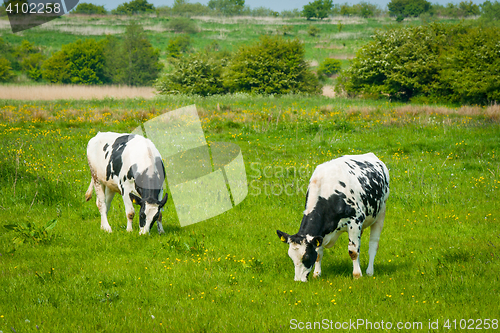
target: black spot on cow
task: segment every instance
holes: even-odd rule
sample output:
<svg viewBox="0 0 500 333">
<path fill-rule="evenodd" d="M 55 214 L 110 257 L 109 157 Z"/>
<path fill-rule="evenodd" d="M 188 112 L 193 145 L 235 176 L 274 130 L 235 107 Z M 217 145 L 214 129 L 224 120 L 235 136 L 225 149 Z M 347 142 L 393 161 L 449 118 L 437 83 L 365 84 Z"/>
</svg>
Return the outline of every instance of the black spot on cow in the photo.
<svg viewBox="0 0 500 333">
<path fill-rule="evenodd" d="M 356 212 L 353 206 L 348 204 L 346 201 L 346 194 L 339 192 L 331 195 L 328 199 L 321 197 L 319 197 L 314 209 L 308 214 L 303 216 L 302 222 L 299 230 L 298 235 L 319 235 L 323 237 L 336 229 L 340 220 L 347 217 L 351 217 L 355 216 Z"/>
<path fill-rule="evenodd" d="M 344 182 L 340 181 L 339 180 L 339 184 L 344 188 L 346 188 L 346 184 Z"/>
<path fill-rule="evenodd" d="M 109 145 L 110 144 L 106 143 L 103 148 L 103 151 L 106 151 L 109 146 Z"/>
<path fill-rule="evenodd" d="M 133 139 L 135 135 L 131 134 L 126 134 L 128 135 L 123 135 L 118 137 L 115 141 L 112 146 L 112 150 L 110 158 L 106 170 L 106 180 L 108 180 L 116 175 L 119 175 L 123 164 L 122 157 L 123 152 L 125 149 L 128 142 Z"/>
</svg>

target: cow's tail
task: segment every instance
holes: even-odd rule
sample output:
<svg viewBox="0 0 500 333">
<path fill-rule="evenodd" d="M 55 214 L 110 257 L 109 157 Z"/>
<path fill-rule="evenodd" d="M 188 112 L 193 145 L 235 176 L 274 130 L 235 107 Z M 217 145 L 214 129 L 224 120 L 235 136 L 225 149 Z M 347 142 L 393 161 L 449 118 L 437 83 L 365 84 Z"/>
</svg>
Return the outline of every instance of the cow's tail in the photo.
<svg viewBox="0 0 500 333">
<path fill-rule="evenodd" d="M 94 186 L 94 180 L 92 176 L 91 179 L 91 180 L 88 188 L 85 194 L 85 198 L 87 202 L 88 201 L 92 198 L 92 193 Z"/>
</svg>

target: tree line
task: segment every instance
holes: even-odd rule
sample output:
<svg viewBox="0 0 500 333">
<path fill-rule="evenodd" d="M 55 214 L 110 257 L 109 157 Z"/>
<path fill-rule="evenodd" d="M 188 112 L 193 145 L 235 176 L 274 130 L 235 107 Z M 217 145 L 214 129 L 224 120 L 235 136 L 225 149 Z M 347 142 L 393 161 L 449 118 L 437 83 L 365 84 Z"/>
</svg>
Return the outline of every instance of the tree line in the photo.
<svg viewBox="0 0 500 333">
<path fill-rule="evenodd" d="M 16 78 L 16 73 L 24 74 L 33 81 L 43 80 L 51 83 L 96 85 L 105 84 L 120 84 L 134 86 L 140 86 L 151 85 L 158 76 L 163 66 L 159 59 L 160 51 L 152 46 L 140 25 L 131 22 L 127 27 L 123 38 L 119 39 L 111 35 L 107 35 L 105 39 L 98 41 L 94 39 L 78 40 L 73 43 L 63 45 L 61 50 L 54 53 L 47 58 L 44 48 L 24 40 L 19 46 L 14 47 L 0 38 L 0 82 L 13 82 Z"/>
</svg>

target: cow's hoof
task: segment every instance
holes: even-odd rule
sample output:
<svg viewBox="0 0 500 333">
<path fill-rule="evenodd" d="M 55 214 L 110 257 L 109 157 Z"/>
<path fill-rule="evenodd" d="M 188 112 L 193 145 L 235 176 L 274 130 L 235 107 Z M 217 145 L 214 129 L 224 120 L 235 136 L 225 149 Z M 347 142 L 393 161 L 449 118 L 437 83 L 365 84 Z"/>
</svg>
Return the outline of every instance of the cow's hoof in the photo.
<svg viewBox="0 0 500 333">
<path fill-rule="evenodd" d="M 358 279 L 363 275 L 360 273 L 353 273 L 353 277 L 354 279 Z"/>
</svg>

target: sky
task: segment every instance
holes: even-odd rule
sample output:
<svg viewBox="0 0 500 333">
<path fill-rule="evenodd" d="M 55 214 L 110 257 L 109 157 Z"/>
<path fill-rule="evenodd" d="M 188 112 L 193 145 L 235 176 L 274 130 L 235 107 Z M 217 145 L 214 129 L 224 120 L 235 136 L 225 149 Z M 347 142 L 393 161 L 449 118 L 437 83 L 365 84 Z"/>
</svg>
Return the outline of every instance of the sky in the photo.
<svg viewBox="0 0 500 333">
<path fill-rule="evenodd" d="M 305 5 L 314 0 L 275 0 L 271 1 L 267 0 L 245 0 L 245 4 L 251 8 L 264 7 L 280 12 L 284 10 L 301 9 Z M 129 0 L 109 0 L 105 1 L 101 0 L 79 0 L 82 2 L 92 3 L 98 5 L 104 5 L 107 10 L 115 9 L 120 4 L 131 1 Z M 152 4 L 156 7 L 165 5 L 172 6 L 175 0 L 148 0 L 148 3 Z M 390 0 L 365 0 L 365 2 L 378 5 L 383 9 L 385 9 Z M 429 0 L 432 4 L 437 3 L 443 5 L 451 2 L 452 3 L 457 4 L 465 0 Z M 362 0 L 356 1 L 351 0 L 351 1 L 346 0 L 334 1 L 332 3 L 337 4 L 349 3 L 350 5 L 362 2 Z M 192 0 L 187 2 L 195 3 L 198 2 L 206 5 L 209 0 Z M 482 4 L 485 0 L 473 0 L 473 3 L 478 4 Z"/>
</svg>

